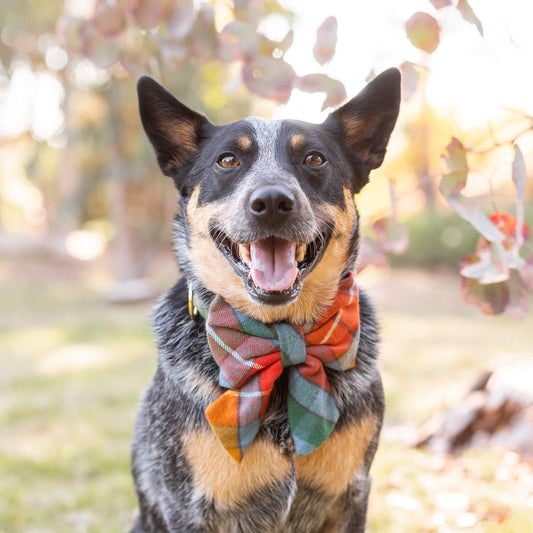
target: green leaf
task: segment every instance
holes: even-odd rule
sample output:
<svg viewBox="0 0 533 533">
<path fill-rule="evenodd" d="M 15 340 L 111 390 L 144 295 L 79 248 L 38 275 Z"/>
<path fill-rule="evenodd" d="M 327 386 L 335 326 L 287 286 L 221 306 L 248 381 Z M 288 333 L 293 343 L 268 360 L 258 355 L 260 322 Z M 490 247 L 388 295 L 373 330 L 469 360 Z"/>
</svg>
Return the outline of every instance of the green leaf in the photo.
<svg viewBox="0 0 533 533">
<path fill-rule="evenodd" d="M 332 16 L 326 18 L 317 31 L 317 36 L 315 45 L 313 49 L 313 54 L 317 62 L 322 66 L 333 58 L 335 52 L 337 40 L 337 31 L 338 27 L 336 18 Z"/>
<path fill-rule="evenodd" d="M 475 14 L 467 0 L 459 0 L 456 6 L 457 9 L 460 13 L 464 19 L 466 21 L 475 25 L 483 38 L 484 33 L 482 24 L 479 18 Z"/>
<path fill-rule="evenodd" d="M 423 12 L 417 12 L 412 15 L 406 23 L 405 26 L 406 32 L 409 39 L 413 45 L 424 52 L 431 53 L 438 47 L 440 40 L 440 27 L 436 19 L 427 13 Z"/>
</svg>

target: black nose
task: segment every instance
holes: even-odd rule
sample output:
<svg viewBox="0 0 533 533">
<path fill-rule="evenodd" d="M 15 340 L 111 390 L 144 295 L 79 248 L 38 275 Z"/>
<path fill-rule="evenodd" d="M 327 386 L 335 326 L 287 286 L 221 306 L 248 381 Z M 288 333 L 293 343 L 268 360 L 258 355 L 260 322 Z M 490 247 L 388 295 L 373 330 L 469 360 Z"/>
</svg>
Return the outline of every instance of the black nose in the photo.
<svg viewBox="0 0 533 533">
<path fill-rule="evenodd" d="M 279 222 L 286 218 L 289 213 L 295 209 L 295 197 L 290 191 L 282 187 L 276 186 L 268 186 L 254 191 L 250 197 L 249 202 L 249 210 L 252 215 L 256 217 L 274 222 Z"/>
</svg>

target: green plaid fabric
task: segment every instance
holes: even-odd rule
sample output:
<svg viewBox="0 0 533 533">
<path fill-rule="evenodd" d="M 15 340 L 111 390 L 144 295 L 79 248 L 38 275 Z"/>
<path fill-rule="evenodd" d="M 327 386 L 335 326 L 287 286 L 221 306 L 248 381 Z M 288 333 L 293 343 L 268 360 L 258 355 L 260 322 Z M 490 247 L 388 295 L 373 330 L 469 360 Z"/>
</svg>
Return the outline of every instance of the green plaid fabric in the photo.
<svg viewBox="0 0 533 533">
<path fill-rule="evenodd" d="M 206 330 L 211 351 L 220 368 L 219 384 L 228 390 L 206 409 L 206 415 L 214 433 L 231 456 L 239 462 L 259 431 L 275 382 L 286 367 L 289 372 L 288 417 L 297 456 L 309 454 L 325 441 L 335 426 L 339 413 L 331 393 L 324 366 L 340 371 L 354 367 L 359 337 L 359 309 L 358 292 L 353 274 L 349 273 L 341 282 L 337 296 L 323 318 L 304 331 L 303 326 L 284 323 L 265 324 L 242 314 L 227 304 L 223 298 L 217 296 L 210 307 L 206 323 Z"/>
</svg>

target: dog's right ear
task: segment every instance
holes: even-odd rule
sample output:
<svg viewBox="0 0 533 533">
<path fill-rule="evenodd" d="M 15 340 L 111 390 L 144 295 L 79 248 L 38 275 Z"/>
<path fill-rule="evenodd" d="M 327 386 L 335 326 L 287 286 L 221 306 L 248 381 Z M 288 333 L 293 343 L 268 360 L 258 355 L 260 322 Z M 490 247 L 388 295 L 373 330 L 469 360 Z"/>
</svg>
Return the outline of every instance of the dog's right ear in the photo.
<svg viewBox="0 0 533 533">
<path fill-rule="evenodd" d="M 203 116 L 190 109 L 179 101 L 163 87 L 149 76 L 142 76 L 137 83 L 139 109 L 143 127 L 156 153 L 159 164 L 165 175 L 175 178 L 177 170 L 195 153 L 200 139 L 212 124 Z"/>
</svg>

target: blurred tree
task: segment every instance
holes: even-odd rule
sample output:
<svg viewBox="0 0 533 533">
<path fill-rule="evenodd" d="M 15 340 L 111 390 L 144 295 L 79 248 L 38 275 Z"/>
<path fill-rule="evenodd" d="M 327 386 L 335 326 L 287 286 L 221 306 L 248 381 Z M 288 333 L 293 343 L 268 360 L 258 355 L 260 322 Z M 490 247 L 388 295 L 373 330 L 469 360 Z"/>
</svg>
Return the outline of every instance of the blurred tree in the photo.
<svg viewBox="0 0 533 533">
<path fill-rule="evenodd" d="M 45 71 L 59 80 L 63 88 L 63 130 L 58 138 L 62 149 L 56 150 L 45 144 L 37 144 L 28 169 L 29 176 L 44 195 L 47 235 L 50 240 L 61 243 L 72 230 L 99 222 L 112 240 L 116 278 L 126 279 L 142 276 L 157 244 L 168 237 L 163 231 L 173 209 L 166 184 L 151 178 L 159 175 L 138 121 L 134 81 L 140 74 L 151 73 L 192 107 L 203 111 L 215 122 L 230 122 L 251 113 L 251 93 L 280 102 L 287 100 L 293 87 L 300 86 L 304 91 L 325 91 L 328 105 L 336 105 L 346 97 L 342 84 L 323 75 L 300 80 L 282 57 L 292 43 L 292 30 L 279 42 L 273 41 L 258 30 L 259 22 L 274 13 L 291 23 L 293 15 L 274 0 L 260 0 L 193 4 L 193 0 L 129 0 L 80 2 L 50 0 L 37 6 L 9 1 L 3 10 L 1 56 L 5 77 L 11 79 L 21 58 L 33 72 Z M 319 30 L 315 54 L 322 65 L 333 56 L 336 39 L 336 21 L 332 19 Z"/>
<path fill-rule="evenodd" d="M 215 122 L 229 122 L 250 113 L 253 104 L 250 93 L 282 104 L 288 100 L 293 89 L 325 93 L 323 108 L 339 105 L 347 96 L 343 84 L 320 71 L 335 55 L 338 25 L 334 17 L 327 17 L 318 29 L 312 53 L 317 63 L 317 73 L 299 77 L 284 56 L 293 43 L 292 29 L 279 41 L 269 39 L 260 24 L 273 15 L 283 18 L 290 29 L 294 15 L 275 0 L 214 0 L 206 3 L 189 0 L 117 0 L 67 1 L 19 2 L 4 0 L 2 7 L 0 54 L 4 87 L 22 67 L 46 74 L 61 83 L 62 92 L 63 130 L 55 135 L 55 145 L 64 147 L 51 158 L 51 147 L 41 143 L 36 149 L 29 176 L 45 194 L 48 233 L 61 239 L 75 228 L 97 223 L 108 228 L 115 253 L 115 276 L 125 279 L 141 276 L 162 234 L 171 203 L 161 180 L 150 179 L 158 173 L 137 119 L 134 81 L 140 74 L 151 73 L 191 106 L 204 111 Z M 429 56 L 440 47 L 442 15 L 454 9 L 483 36 L 483 25 L 466 0 L 430 0 L 433 13 L 415 12 L 405 23 L 406 38 L 421 52 L 420 64 L 402 63 L 404 99 L 418 92 L 422 97 Z M 452 207 L 486 239 L 487 232 L 493 236 L 492 247 L 500 251 L 491 255 L 485 267 L 509 272 L 509 266 L 521 264 L 515 269 L 520 280 L 531 287 L 531 257 L 524 238 L 517 238 L 511 250 L 515 262 L 494 243 L 505 239 L 492 220 L 476 206 L 466 205 L 460 191 L 465 185 L 468 168 L 459 169 L 449 153 L 446 161 L 456 179 L 446 178 L 439 188 Z M 422 105 L 419 124 L 413 123 L 412 134 L 419 152 L 414 160 L 421 187 L 430 206 L 434 203 L 433 165 L 427 156 L 432 135 L 428 106 Z M 375 256 L 383 258 L 383 253 L 400 253 L 407 244 L 407 235 L 397 216 L 395 188 L 391 185 L 392 214 L 373 223 Z M 491 300 L 494 291 L 478 291 L 476 297 L 467 294 L 472 285 L 465 285 L 466 301 Z M 505 310 L 505 305 L 479 307 L 490 312 Z M 524 196 L 517 195 L 518 222 Z M 487 275 L 480 283 L 490 285 L 494 279 Z M 455 141 L 448 146 L 457 152 Z M 525 176 L 525 169 L 514 172 Z M 169 208 L 162 212 L 161 203 Z"/>
</svg>

